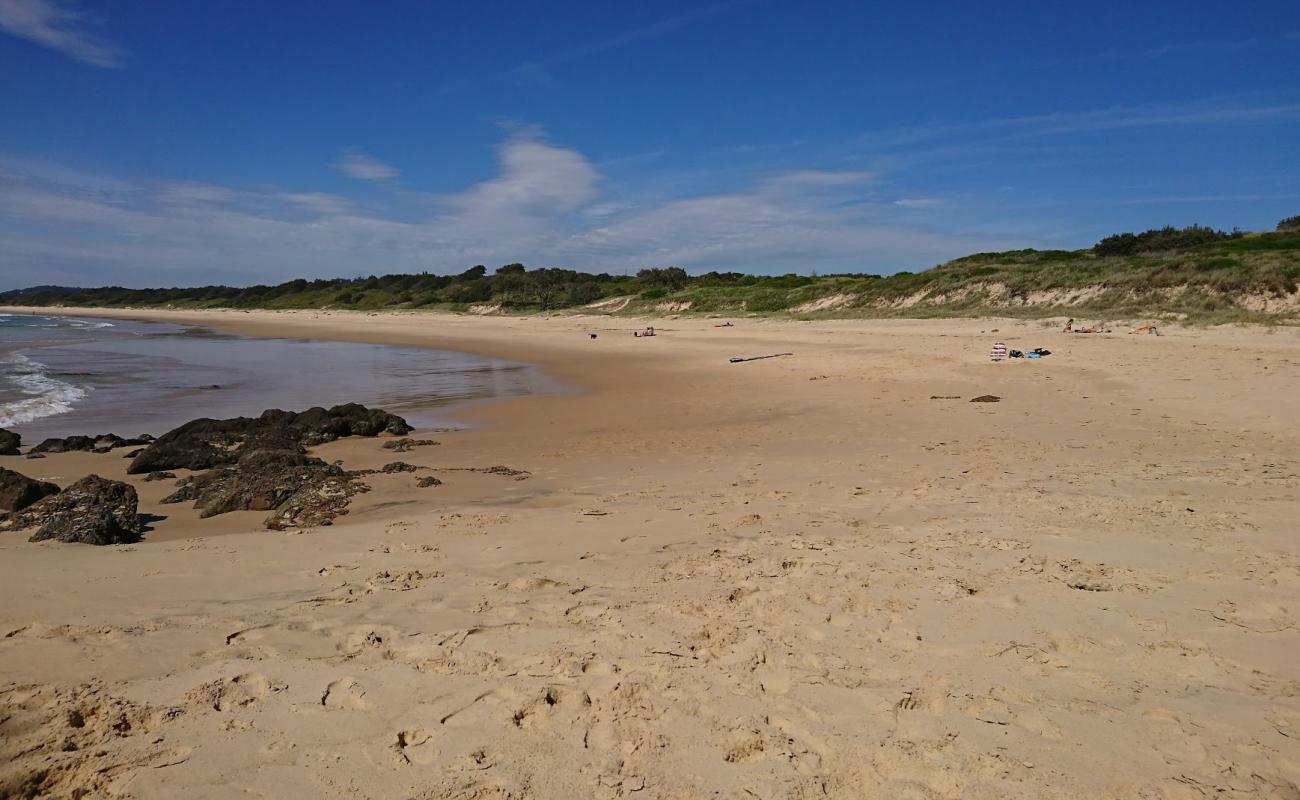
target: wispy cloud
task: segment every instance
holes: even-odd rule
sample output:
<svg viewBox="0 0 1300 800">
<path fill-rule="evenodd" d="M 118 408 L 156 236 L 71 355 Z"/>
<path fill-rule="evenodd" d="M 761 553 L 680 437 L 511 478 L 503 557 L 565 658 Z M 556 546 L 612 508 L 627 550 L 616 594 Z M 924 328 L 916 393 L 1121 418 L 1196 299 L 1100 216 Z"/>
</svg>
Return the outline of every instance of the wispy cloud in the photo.
<svg viewBox="0 0 1300 800">
<path fill-rule="evenodd" d="M 497 174 L 457 192 L 427 198 L 417 208 L 389 209 L 404 195 L 393 191 L 381 213 L 337 195 L 271 187 L 242 189 L 190 182 L 117 181 L 60 169 L 33 169 L 0 159 L 0 241 L 6 284 L 13 286 L 37 283 L 100 284 L 129 280 L 141 284 L 247 283 L 381 271 L 459 271 L 472 264 L 525 263 L 614 271 L 674 263 L 693 270 L 730 269 L 776 272 L 799 270 L 888 270 L 923 267 L 962 253 L 1028 242 L 990 235 L 962 235 L 904 222 L 918 212 L 874 197 L 880 186 L 876 175 L 865 171 L 797 170 L 768 174 L 730 191 L 646 200 L 630 199 L 606 186 L 608 178 L 581 152 L 548 142 L 538 131 L 512 133 L 499 145 Z"/>
<path fill-rule="evenodd" d="M 0 28 L 14 36 L 32 41 L 87 64 L 107 68 L 123 67 L 123 52 L 117 45 L 99 36 L 93 29 L 100 21 L 62 0 L 0 0 Z"/>
<path fill-rule="evenodd" d="M 1135 58 L 1152 59 L 1193 54 L 1207 54 L 1236 52 L 1254 47 L 1259 44 L 1259 40 L 1252 38 L 1243 40 L 1223 41 L 1205 41 L 1172 43 L 1142 50 L 1126 51 L 1106 51 L 1098 54 L 1095 58 L 1105 61 L 1111 61 Z"/>
<path fill-rule="evenodd" d="M 870 132 L 862 136 L 862 142 L 872 147 L 883 149 L 954 140 L 966 142 L 1008 141 L 1129 129 L 1198 125 L 1218 125 L 1267 122 L 1300 117 L 1300 103 L 1243 104 L 1213 100 L 1176 104 L 1162 103 L 1133 106 L 1120 106 L 1093 110 L 998 118 L 970 122 L 942 123 Z"/>
<path fill-rule="evenodd" d="M 523 85 L 546 86 L 553 82 L 552 70 L 563 65 L 667 35 L 688 26 L 747 4 L 754 0 L 730 0 L 705 6 L 651 23 L 607 38 L 582 44 L 535 59 L 525 61 L 504 72 L 478 77 L 493 80 L 507 79 Z M 474 83 L 477 76 L 459 76 L 446 81 L 435 91 L 438 95 L 445 96 L 462 90 Z"/>
<path fill-rule="evenodd" d="M 371 181 L 387 181 L 396 178 L 399 174 L 398 170 L 390 165 L 364 152 L 357 150 L 351 150 L 341 155 L 335 163 L 335 167 L 344 174 L 355 179 Z"/>
<path fill-rule="evenodd" d="M 550 83 L 550 70 L 559 66 L 663 36 L 700 21 L 723 13 L 744 4 L 745 0 L 731 0 L 730 2 L 714 3 L 600 40 L 590 42 L 558 52 L 537 60 L 524 62 L 514 69 L 514 77 L 524 83 Z"/>
</svg>

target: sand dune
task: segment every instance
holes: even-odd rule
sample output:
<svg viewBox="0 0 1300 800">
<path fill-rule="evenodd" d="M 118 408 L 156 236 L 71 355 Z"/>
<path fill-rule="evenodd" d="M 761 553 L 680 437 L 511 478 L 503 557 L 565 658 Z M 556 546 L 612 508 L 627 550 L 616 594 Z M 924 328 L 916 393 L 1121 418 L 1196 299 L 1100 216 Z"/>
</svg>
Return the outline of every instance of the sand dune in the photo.
<svg viewBox="0 0 1300 800">
<path fill-rule="evenodd" d="M 430 435 L 442 443 L 400 455 L 445 482 L 415 489 L 416 474 L 382 475 L 335 526 L 292 534 L 256 529 L 261 515 L 204 520 L 157 501 L 166 486 L 138 483 L 146 510 L 168 515 L 144 543 L 109 548 L 27 543 L 22 535 L 0 535 L 0 797 L 621 798 L 1300 797 L 1300 462 L 1300 336 L 1292 329 L 1169 330 L 1164 337 L 1069 336 L 1033 321 L 741 321 L 732 329 L 693 319 L 657 321 L 655 339 L 632 338 L 637 321 L 603 318 L 469 318 L 392 314 L 147 312 L 259 335 L 284 334 L 450 347 L 540 363 L 573 390 L 466 410 L 475 429 Z M 90 469 L 119 478 L 121 457 L 80 454 L 3 462 L 34 477 L 75 478 Z M 319 454 L 365 468 L 396 459 L 378 440 L 347 440 L 320 447 Z M 992 339 L 1054 351 L 1039 362 L 987 362 Z M 500 464 L 528 471 L 527 479 L 449 469 Z M 795 356 L 733 365 L 727 358 L 778 352 Z"/>
</svg>

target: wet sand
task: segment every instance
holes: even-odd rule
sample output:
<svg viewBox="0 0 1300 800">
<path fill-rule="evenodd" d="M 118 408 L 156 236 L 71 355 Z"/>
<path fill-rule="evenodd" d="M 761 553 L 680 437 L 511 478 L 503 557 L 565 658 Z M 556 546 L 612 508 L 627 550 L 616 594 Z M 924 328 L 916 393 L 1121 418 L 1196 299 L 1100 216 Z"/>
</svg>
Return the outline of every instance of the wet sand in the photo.
<svg viewBox="0 0 1300 800">
<path fill-rule="evenodd" d="M 189 510 L 155 504 L 169 484 L 141 484 L 144 510 L 167 515 L 140 545 L 106 548 L 27 543 L 21 534 L 0 535 L 0 733 L 0 787 L 44 785 L 52 796 L 206 797 L 521 798 L 1297 797 L 1300 792 L 1300 546 L 1293 531 L 1300 507 L 1300 337 L 1294 329 L 1168 329 L 1165 336 L 1069 336 L 1039 323 L 1002 320 L 817 322 L 656 320 L 656 338 L 633 338 L 636 320 L 605 318 L 476 318 L 409 314 L 148 312 L 142 317 L 201 323 L 232 332 L 444 347 L 536 363 L 578 391 L 474 407 L 461 415 L 474 429 L 425 435 L 442 444 L 393 455 L 376 440 L 337 441 L 317 453 L 359 468 L 401 460 L 433 469 L 444 485 L 416 490 L 411 473 L 381 477 L 334 526 L 295 534 L 257 530 L 260 512 L 197 521 Z M 31 476 L 121 475 L 120 453 L 0 461 Z M 992 340 L 1054 351 L 1043 361 L 987 362 Z M 449 470 L 500 464 L 530 472 L 528 479 Z M 780 352 L 795 356 L 731 365 L 727 358 Z"/>
</svg>

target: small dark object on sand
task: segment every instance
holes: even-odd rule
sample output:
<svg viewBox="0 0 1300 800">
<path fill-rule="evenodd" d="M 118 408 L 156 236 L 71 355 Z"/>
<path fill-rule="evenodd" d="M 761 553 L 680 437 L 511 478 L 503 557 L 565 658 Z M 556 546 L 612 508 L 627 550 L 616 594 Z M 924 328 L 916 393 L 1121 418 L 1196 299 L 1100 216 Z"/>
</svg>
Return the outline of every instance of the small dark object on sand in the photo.
<svg viewBox="0 0 1300 800">
<path fill-rule="evenodd" d="M 46 458 L 45 454 L 37 452 L 29 452 L 25 457 L 28 459 L 41 459 Z"/>
<path fill-rule="evenodd" d="M 434 476 L 423 476 L 417 479 L 416 484 L 417 488 L 425 488 L 442 485 L 442 481 Z"/>
<path fill-rule="evenodd" d="M 730 363 L 737 363 L 781 357 L 789 356 L 793 356 L 793 353 L 779 353 L 775 354 L 749 357 L 731 357 L 729 360 Z"/>
<path fill-rule="evenodd" d="M 175 473 L 168 471 L 158 471 L 147 474 L 142 480 L 145 482 L 151 482 L 177 478 L 176 477 Z"/>
<path fill-rule="evenodd" d="M 404 462 L 390 462 L 381 468 L 380 472 L 387 474 L 410 472 L 417 471 L 418 467 Z"/>
<path fill-rule="evenodd" d="M 961 396 L 947 396 L 933 395 L 928 399 L 935 400 L 950 400 L 961 399 Z"/>
<path fill-rule="evenodd" d="M 590 339 L 594 340 L 598 338 L 598 335 L 595 333 L 590 333 L 589 335 Z"/>
<path fill-rule="evenodd" d="M 972 398 L 969 402 L 992 403 L 1000 402 L 1001 397 L 992 395 L 983 395 Z"/>
</svg>

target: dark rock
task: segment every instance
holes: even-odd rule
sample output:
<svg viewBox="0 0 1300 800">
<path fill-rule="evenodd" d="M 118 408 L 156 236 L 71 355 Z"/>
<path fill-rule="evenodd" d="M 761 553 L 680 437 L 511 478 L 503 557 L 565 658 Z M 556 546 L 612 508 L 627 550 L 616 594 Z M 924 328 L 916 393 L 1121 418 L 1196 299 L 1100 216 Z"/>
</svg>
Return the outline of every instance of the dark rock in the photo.
<svg viewBox="0 0 1300 800">
<path fill-rule="evenodd" d="M 20 455 L 19 449 L 21 445 L 21 435 L 17 433 L 0 428 L 0 455 Z"/>
<path fill-rule="evenodd" d="M 129 441 L 115 434 L 109 433 L 96 436 L 77 435 L 61 438 L 48 438 L 32 448 L 30 452 L 40 453 L 85 452 L 106 453 L 116 447 L 125 446 Z M 135 442 L 140 445 L 145 442 Z"/>
<path fill-rule="evenodd" d="M 144 526 L 138 512 L 138 500 L 136 490 L 128 484 L 90 474 L 57 494 L 46 497 L 23 510 L 7 515 L 0 524 L 4 529 L 22 529 L 40 526 L 29 541 L 52 540 L 104 545 L 138 541 Z"/>
<path fill-rule="evenodd" d="M 417 479 L 416 484 L 417 488 L 425 488 L 442 485 L 442 481 L 434 476 L 423 476 Z"/>
<path fill-rule="evenodd" d="M 29 452 L 25 457 L 28 459 L 42 459 L 47 457 L 43 453 Z"/>
<path fill-rule="evenodd" d="M 33 479 L 0 466 L 0 511 L 19 511 L 48 496 L 59 493 L 60 488 L 55 484 Z"/>
<path fill-rule="evenodd" d="M 385 442 L 382 446 L 382 448 L 398 452 L 407 452 L 418 446 L 435 446 L 441 444 L 435 440 L 402 438 Z"/>
<path fill-rule="evenodd" d="M 992 395 L 984 395 L 972 398 L 969 402 L 992 403 L 1000 402 L 1001 397 Z"/>
<path fill-rule="evenodd" d="M 268 527 L 280 528 L 323 524 L 334 517 L 345 513 L 351 497 L 370 488 L 358 481 L 358 475 L 313 457 L 287 450 L 255 450 L 244 453 L 236 464 L 221 466 L 179 481 L 177 490 L 161 502 L 168 503 L 192 501 L 203 518 L 238 510 L 277 511 L 267 521 Z"/>
<path fill-rule="evenodd" d="M 124 439 L 118 438 L 114 443 L 110 445 L 110 449 L 116 449 L 126 447 L 137 447 L 150 444 L 154 441 L 154 437 L 146 434 L 140 436 Z"/>
<path fill-rule="evenodd" d="M 135 474 L 178 468 L 201 470 L 235 463 L 243 452 L 257 450 L 284 450 L 302 454 L 306 448 L 346 436 L 374 436 L 385 433 L 401 436 L 413 430 L 403 419 L 378 409 L 369 409 L 358 404 L 346 404 L 327 409 L 317 407 L 298 413 L 272 409 L 255 418 L 243 417 L 225 420 L 197 419 L 168 432 L 150 444 L 129 466 L 128 473 Z"/>
<path fill-rule="evenodd" d="M 145 482 L 153 482 L 163 480 L 174 479 L 177 477 L 174 473 L 166 471 L 151 472 L 142 479 Z"/>
<path fill-rule="evenodd" d="M 524 480 L 532 475 L 527 471 L 510 468 L 506 466 L 499 465 L 480 470 L 487 474 L 493 474 L 513 477 L 517 480 Z"/>
<path fill-rule="evenodd" d="M 48 438 L 31 448 L 30 453 L 57 453 L 83 451 L 92 451 L 96 446 L 95 438 L 88 436 L 76 435 L 63 438 Z"/>
<path fill-rule="evenodd" d="M 126 458 L 134 458 L 144 451 L 144 448 L 137 448 L 126 453 L 123 457 Z"/>
<path fill-rule="evenodd" d="M 401 461 L 390 463 L 381 468 L 380 472 L 387 474 L 410 472 L 417 471 L 418 467 Z"/>
</svg>

